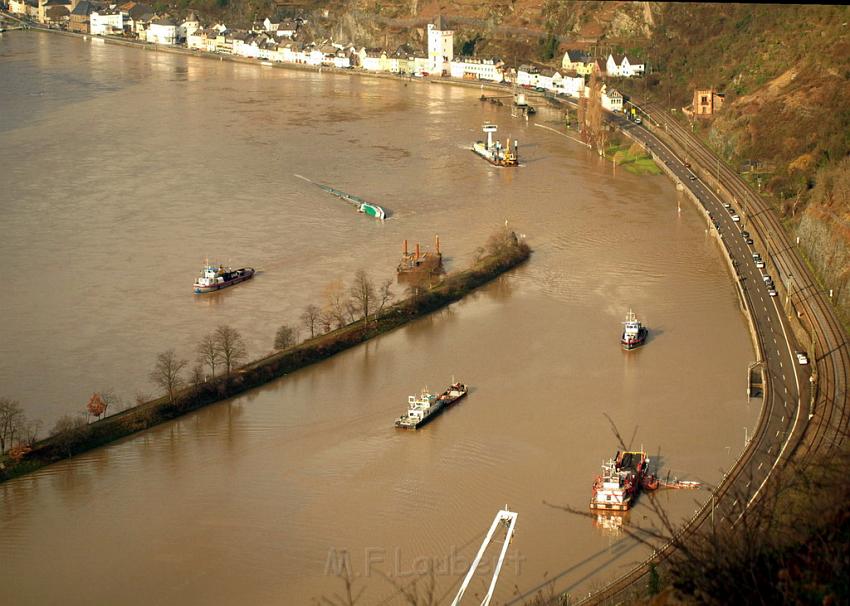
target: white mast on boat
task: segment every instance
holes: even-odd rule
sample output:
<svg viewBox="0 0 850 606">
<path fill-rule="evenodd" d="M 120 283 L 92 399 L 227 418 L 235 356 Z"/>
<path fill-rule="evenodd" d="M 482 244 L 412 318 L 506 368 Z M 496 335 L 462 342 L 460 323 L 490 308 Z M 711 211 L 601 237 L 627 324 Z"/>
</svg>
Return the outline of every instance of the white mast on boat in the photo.
<svg viewBox="0 0 850 606">
<path fill-rule="evenodd" d="M 518 513 L 509 511 L 507 505 L 497 513 L 489 530 L 476 556 L 453 601 L 451 606 L 458 606 L 479 564 L 499 525 L 506 526 L 505 535 L 501 550 L 492 578 L 489 588 L 480 606 L 486 606 L 490 603 L 507 550 L 513 535 Z"/>
</svg>

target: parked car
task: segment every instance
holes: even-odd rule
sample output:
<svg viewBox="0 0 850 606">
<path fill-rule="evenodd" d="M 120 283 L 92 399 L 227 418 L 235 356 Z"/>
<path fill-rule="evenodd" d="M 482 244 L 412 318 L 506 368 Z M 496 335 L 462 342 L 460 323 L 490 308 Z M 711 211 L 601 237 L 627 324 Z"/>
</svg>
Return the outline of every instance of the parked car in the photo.
<svg viewBox="0 0 850 606">
<path fill-rule="evenodd" d="M 761 276 L 763 277 L 762 278 L 765 283 L 769 283 L 772 282 L 772 279 L 770 275 L 766 274 L 765 274 Z"/>
<path fill-rule="evenodd" d="M 768 292 L 769 296 L 774 297 L 778 296 L 777 295 L 777 291 L 776 290 L 771 288 Z"/>
<path fill-rule="evenodd" d="M 740 218 L 739 215 L 735 214 L 732 214 L 731 217 L 734 223 L 735 222 L 740 222 Z"/>
<path fill-rule="evenodd" d="M 750 237 L 750 233 L 748 231 L 744 230 L 741 233 L 741 234 L 744 238 L 748 238 Z"/>
<path fill-rule="evenodd" d="M 723 207 L 727 209 L 731 208 L 731 204 L 724 202 L 723 205 Z"/>
<path fill-rule="evenodd" d="M 808 364 L 808 360 L 806 352 L 800 351 L 796 351 L 795 354 L 799 363 L 802 365 L 804 365 Z"/>
<path fill-rule="evenodd" d="M 765 266 L 765 264 L 763 260 L 760 259 L 756 261 L 755 264 L 758 269 L 763 269 Z"/>
<path fill-rule="evenodd" d="M 753 245 L 753 242 L 752 238 L 746 238 L 745 242 L 749 245 Z"/>
</svg>

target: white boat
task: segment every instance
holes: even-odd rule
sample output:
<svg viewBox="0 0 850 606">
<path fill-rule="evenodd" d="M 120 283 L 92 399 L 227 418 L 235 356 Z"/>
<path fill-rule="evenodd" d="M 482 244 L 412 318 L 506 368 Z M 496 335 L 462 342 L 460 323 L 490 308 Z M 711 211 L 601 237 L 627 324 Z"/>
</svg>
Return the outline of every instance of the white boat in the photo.
<svg viewBox="0 0 850 606">
<path fill-rule="evenodd" d="M 449 406 L 464 397 L 468 391 L 467 386 L 459 382 L 455 382 L 449 388 L 439 395 L 433 395 L 424 388 L 419 396 L 408 396 L 408 411 L 395 421 L 395 427 L 403 429 L 417 429 L 425 424 Z"/>
<path fill-rule="evenodd" d="M 192 291 L 196 294 L 202 294 L 216 291 L 239 283 L 252 278 L 255 272 L 254 268 L 242 268 L 234 270 L 220 265 L 217 267 L 213 265 L 207 265 L 194 283 Z"/>
<path fill-rule="evenodd" d="M 648 331 L 637 319 L 632 310 L 630 310 L 624 323 L 624 330 L 621 338 L 621 342 L 624 349 L 629 350 L 636 348 L 644 344 Z"/>
</svg>

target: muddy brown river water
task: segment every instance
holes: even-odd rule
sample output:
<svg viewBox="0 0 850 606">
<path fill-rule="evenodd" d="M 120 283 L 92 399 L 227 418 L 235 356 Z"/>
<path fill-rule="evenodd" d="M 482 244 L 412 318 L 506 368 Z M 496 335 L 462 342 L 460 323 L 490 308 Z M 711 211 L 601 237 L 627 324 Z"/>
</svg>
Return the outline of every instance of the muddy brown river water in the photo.
<svg viewBox="0 0 850 606">
<path fill-rule="evenodd" d="M 618 449 L 606 413 L 635 448 L 644 445 L 661 472 L 715 484 L 742 449 L 745 427 L 753 428 L 760 403 L 745 401 L 745 371 L 754 354 L 718 244 L 706 233 L 704 220 L 665 177 L 634 177 L 539 124 L 557 127 L 559 112 L 545 107 L 529 124 L 510 117 L 509 109 L 480 104 L 477 90 L 445 85 L 296 72 L 161 54 L 30 32 L 10 32 L 0 36 L 0 248 L 6 279 L 1 294 L 0 395 L 15 398 L 48 428 L 62 415 L 82 410 L 92 391 L 111 388 L 127 403 L 156 391 L 148 378 L 157 353 L 170 348 L 189 359 L 202 335 L 225 323 L 244 334 L 252 358 L 269 351 L 280 323 L 297 324 L 306 304 L 321 303 L 328 286 L 365 268 L 377 281 L 394 275 L 403 239 L 430 244 L 439 233 L 449 269 L 465 267 L 490 233 L 508 221 L 535 249 L 531 261 L 454 306 L 254 391 L 0 486 L 0 604 L 302 604 L 344 592 L 334 573 L 347 556 L 364 604 L 403 603 L 396 587 L 433 577 L 439 603 L 449 602 L 494 515 L 505 504 L 519 513 L 517 532 L 497 588 L 497 602 L 521 604 L 547 579 L 576 596 L 631 567 L 649 552 L 623 533 L 549 505 L 569 505 L 585 511 L 599 463 Z M 413 392 L 445 387 L 454 375 L 471 385 L 470 395 L 420 432 L 402 434 L 391 427 Z M 467 151 L 486 119 L 520 141 L 521 168 L 495 169 Z M 206 258 L 260 270 L 255 280 L 212 296 L 194 296 L 190 285 Z M 293 175 L 299 174 L 386 206 L 393 216 L 382 225 Z M 651 330 L 646 347 L 626 354 L 619 346 L 621 322 L 631 307 Z M 675 521 L 690 516 L 708 492 L 668 491 L 658 497 Z M 643 497 L 629 516 L 633 523 L 653 524 L 655 517 Z M 471 587 L 480 595 L 486 583 L 482 576 Z"/>
</svg>

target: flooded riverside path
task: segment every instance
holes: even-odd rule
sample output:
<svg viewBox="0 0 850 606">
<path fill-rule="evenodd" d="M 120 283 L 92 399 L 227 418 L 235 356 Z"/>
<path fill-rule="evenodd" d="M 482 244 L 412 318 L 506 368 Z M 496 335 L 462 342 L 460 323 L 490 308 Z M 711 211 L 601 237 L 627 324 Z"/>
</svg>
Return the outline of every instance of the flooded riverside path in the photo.
<svg viewBox="0 0 850 606">
<path fill-rule="evenodd" d="M 744 376 L 754 353 L 720 249 L 689 202 L 677 213 L 677 192 L 666 177 L 634 177 L 535 123 L 557 126 L 558 114 L 546 108 L 528 124 L 511 118 L 509 110 L 479 103 L 477 89 L 271 69 L 140 51 L 31 32 L 11 32 L 0 43 L 0 119 L 4 192 L 0 201 L 0 252 L 12 275 L 0 298 L 5 321 L 0 346 L 0 395 L 19 399 L 28 415 L 52 425 L 59 416 L 81 410 L 92 391 L 112 387 L 126 402 L 155 391 L 147 379 L 157 353 L 172 347 L 189 359 L 199 339 L 220 324 L 232 325 L 245 335 L 251 359 L 268 352 L 280 323 L 296 325 L 306 304 L 321 304 L 328 285 L 366 268 L 376 280 L 393 276 L 404 238 L 430 245 L 438 233 L 449 269 L 466 267 L 489 234 L 508 220 L 535 248 L 531 262 L 440 312 L 246 394 L 0 486 L 0 603 L 23 604 L 299 604 L 344 591 L 333 572 L 347 552 L 366 604 L 403 602 L 386 576 L 406 585 L 432 565 L 438 598 L 456 587 L 494 515 L 505 504 L 519 513 L 517 532 L 497 589 L 497 602 L 518 603 L 545 579 L 556 579 L 555 589 L 580 593 L 627 569 L 648 552 L 632 540 L 542 502 L 586 508 L 598 466 L 618 448 L 604 412 L 666 471 L 715 484 L 741 451 L 745 427 L 753 428 L 761 401 L 746 402 Z M 443 389 L 454 376 L 472 386 L 469 396 L 419 432 L 397 432 L 391 425 L 420 388 Z M 521 168 L 496 169 L 468 151 L 486 119 L 520 142 Z M 216 294 L 196 297 L 189 287 L 205 259 L 259 268 L 254 280 Z M 392 211 L 383 225 L 292 175 L 298 174 L 352 193 Z M 648 345 L 628 354 L 620 349 L 621 322 L 630 307 L 650 329 Z M 708 492 L 670 491 L 658 496 L 676 521 L 690 515 Z M 629 519 L 648 525 L 654 518 L 642 497 Z"/>
</svg>

